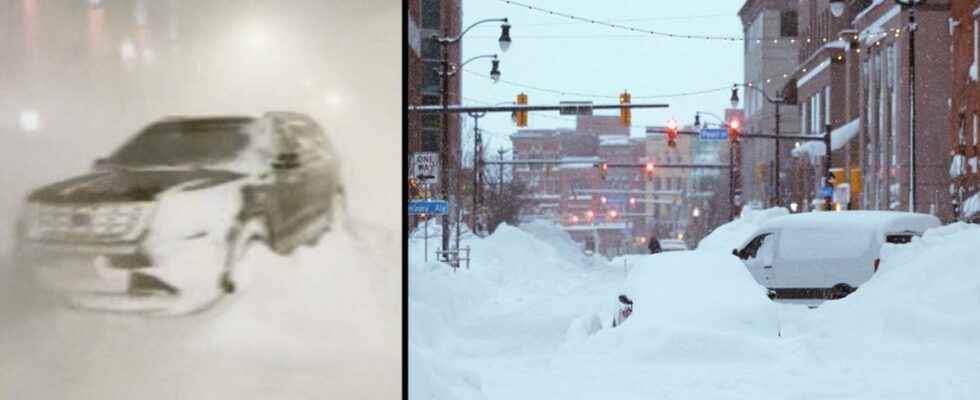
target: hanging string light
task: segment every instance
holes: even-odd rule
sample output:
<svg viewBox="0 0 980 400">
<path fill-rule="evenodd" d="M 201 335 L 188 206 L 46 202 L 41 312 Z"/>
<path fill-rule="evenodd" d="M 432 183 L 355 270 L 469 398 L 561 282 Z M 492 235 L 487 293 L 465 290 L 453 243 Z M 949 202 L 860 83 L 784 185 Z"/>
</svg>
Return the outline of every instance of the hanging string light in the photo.
<svg viewBox="0 0 980 400">
<path fill-rule="evenodd" d="M 740 42 L 748 39 L 740 37 L 719 35 L 685 34 L 680 34 L 646 29 L 615 23 L 597 20 L 592 18 L 583 17 L 547 9 L 511 0 L 498 0 L 509 5 L 516 6 L 553 16 L 560 17 L 576 21 L 599 25 L 617 29 L 626 30 L 631 32 L 644 33 L 656 36 L 680 39 L 710 40 L 736 42 Z M 774 44 L 787 39 L 779 37 L 763 37 L 761 38 L 754 38 L 759 44 L 763 40 L 767 40 L 772 39 Z"/>
</svg>

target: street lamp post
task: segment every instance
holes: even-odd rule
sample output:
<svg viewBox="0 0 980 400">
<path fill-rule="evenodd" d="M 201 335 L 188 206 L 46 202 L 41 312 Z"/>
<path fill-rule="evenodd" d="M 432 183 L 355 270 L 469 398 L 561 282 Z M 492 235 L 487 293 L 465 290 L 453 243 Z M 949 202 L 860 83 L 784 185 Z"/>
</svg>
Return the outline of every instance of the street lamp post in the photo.
<svg viewBox="0 0 980 400">
<path fill-rule="evenodd" d="M 916 16 L 916 6 L 926 3 L 926 0 L 894 0 L 895 3 L 908 11 L 909 49 L 908 59 L 909 77 L 909 171 L 909 212 L 915 212 L 916 208 L 916 154 L 915 150 L 916 146 L 916 76 L 915 53 L 915 33 L 917 29 Z M 843 15 L 847 0 L 830 0 L 831 13 L 836 17 Z"/>
<path fill-rule="evenodd" d="M 449 80 L 450 75 L 449 46 L 458 43 L 469 30 L 478 25 L 491 22 L 502 22 L 499 43 L 501 51 L 507 52 L 512 41 L 509 34 L 510 26 L 506 17 L 498 19 L 485 19 L 472 24 L 456 36 L 450 36 L 447 26 L 444 31 L 444 36 L 435 36 L 431 39 L 441 46 L 441 101 L 444 110 L 448 108 Z M 444 112 L 442 116 L 442 141 L 440 151 L 440 183 L 443 199 L 449 202 L 449 140 L 450 136 L 449 127 L 449 114 Z M 449 215 L 445 214 L 442 219 L 442 251 L 448 250 L 449 244 Z M 495 80 L 499 78 L 499 72 L 497 68 L 499 62 L 495 58 L 491 77 L 496 76 Z M 444 253 L 444 261 L 448 261 L 448 253 Z M 470 58 L 467 62 L 474 60 Z"/>
<path fill-rule="evenodd" d="M 780 176 L 780 145 L 778 136 L 780 135 L 781 121 L 780 106 L 786 104 L 785 99 L 781 98 L 776 99 L 771 97 L 764 91 L 753 85 L 742 84 L 742 86 L 753 89 L 761 94 L 766 101 L 775 107 L 774 121 L 775 125 L 775 133 L 776 137 L 774 149 L 774 166 L 773 170 L 774 205 L 777 206 L 781 205 Z M 731 100 L 734 108 L 739 102 L 737 84 L 732 87 L 732 95 Z"/>
</svg>

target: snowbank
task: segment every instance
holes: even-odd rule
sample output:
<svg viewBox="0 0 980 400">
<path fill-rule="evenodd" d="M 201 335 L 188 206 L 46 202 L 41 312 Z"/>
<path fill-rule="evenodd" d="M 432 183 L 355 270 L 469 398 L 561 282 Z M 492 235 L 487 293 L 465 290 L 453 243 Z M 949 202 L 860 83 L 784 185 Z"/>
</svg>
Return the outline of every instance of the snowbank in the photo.
<svg viewBox="0 0 980 400">
<path fill-rule="evenodd" d="M 781 207 L 776 207 L 762 210 L 758 210 L 749 208 L 745 208 L 738 219 L 722 225 L 717 228 L 710 234 L 701 240 L 697 246 L 697 250 L 721 251 L 730 254 L 731 250 L 743 244 L 756 229 L 764 223 L 771 219 L 789 214 L 789 210 Z"/>
<path fill-rule="evenodd" d="M 980 251 L 980 226 L 960 223 L 928 230 L 924 235 L 905 245 L 885 244 L 882 249 L 881 267 L 874 277 L 853 294 L 842 300 L 825 304 L 815 320 L 816 325 L 839 328 L 825 330 L 827 335 L 840 338 L 837 348 L 848 348 L 846 339 L 855 335 L 863 338 L 862 342 L 878 343 L 877 347 L 890 343 L 926 346 L 941 344 L 942 350 L 954 355 L 964 346 L 977 347 L 980 343 Z M 848 327 L 846 333 L 840 332 L 839 327 Z M 973 361 L 980 361 L 979 355 L 973 357 Z"/>
<path fill-rule="evenodd" d="M 677 252 L 635 257 L 623 290 L 634 301 L 634 312 L 622 325 L 609 330 L 614 313 L 610 312 L 602 317 L 608 320 L 603 322 L 606 328 L 589 339 L 578 339 L 582 346 L 572 346 L 565 354 L 575 357 L 582 353 L 604 354 L 615 360 L 666 362 L 671 361 L 741 361 L 770 359 L 774 356 L 760 345 L 762 338 L 775 337 L 778 332 L 774 304 L 766 297 L 766 290 L 757 284 L 746 269 L 733 257 L 711 252 Z M 594 330 L 594 324 L 587 318 L 575 321 L 581 333 Z M 611 292 L 609 302 L 616 301 Z"/>
<path fill-rule="evenodd" d="M 598 304 L 587 298 L 554 298 L 553 293 L 568 293 L 585 284 L 590 274 L 612 273 L 601 258 L 584 256 L 577 244 L 556 224 L 538 221 L 516 227 L 504 224 L 487 238 L 463 237 L 462 246 L 472 248 L 470 269 L 463 267 L 454 272 L 445 264 L 434 261 L 434 253 L 429 255 L 429 262 L 424 261 L 422 234 L 413 235 L 409 241 L 409 373 L 410 397 L 420 399 L 445 398 L 484 399 L 483 378 L 465 361 L 472 357 L 483 357 L 498 353 L 495 343 L 502 337 L 527 337 L 517 341 L 532 348 L 532 342 L 546 342 L 558 347 L 566 335 L 576 335 L 579 330 L 597 330 L 592 321 L 582 321 L 583 328 L 568 329 L 569 323 L 582 313 L 583 308 Z M 491 315 L 495 318 L 504 318 L 521 327 L 519 331 L 500 332 L 475 328 L 485 323 L 484 319 L 472 320 L 479 315 Z M 438 231 L 437 224 L 430 221 L 430 235 Z M 526 312 L 532 304 L 541 312 Z M 475 340 L 482 345 L 477 347 L 469 343 Z M 435 249 L 430 237 L 430 254 Z M 470 335 L 460 336 L 466 330 Z M 507 314 L 518 309 L 515 315 Z"/>
</svg>

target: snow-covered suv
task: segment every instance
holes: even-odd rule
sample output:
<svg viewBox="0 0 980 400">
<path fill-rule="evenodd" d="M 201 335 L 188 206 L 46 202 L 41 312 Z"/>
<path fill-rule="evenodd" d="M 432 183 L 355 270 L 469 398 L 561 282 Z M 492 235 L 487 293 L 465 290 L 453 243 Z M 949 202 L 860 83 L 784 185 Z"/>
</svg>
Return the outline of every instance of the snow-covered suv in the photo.
<svg viewBox="0 0 980 400">
<path fill-rule="evenodd" d="M 31 191 L 18 226 L 17 254 L 21 264 L 31 268 L 42 287 L 53 291 L 77 307 L 179 315 L 201 309 L 247 283 L 247 263 L 240 262 L 251 244 L 264 242 L 277 253 L 288 254 L 300 244 L 312 244 L 337 221 L 344 199 L 337 154 L 318 124 L 306 115 L 274 111 L 259 117 L 172 117 L 150 124 L 108 157 L 95 162 L 94 171 Z"/>
</svg>

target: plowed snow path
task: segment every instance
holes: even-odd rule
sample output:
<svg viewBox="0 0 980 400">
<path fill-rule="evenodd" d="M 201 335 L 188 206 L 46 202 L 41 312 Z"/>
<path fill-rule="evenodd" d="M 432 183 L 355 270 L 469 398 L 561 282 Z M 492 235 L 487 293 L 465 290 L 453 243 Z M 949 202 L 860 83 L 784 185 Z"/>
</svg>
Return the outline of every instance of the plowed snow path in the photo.
<svg viewBox="0 0 980 400">
<path fill-rule="evenodd" d="M 316 248 L 302 248 L 289 257 L 277 256 L 263 248 L 247 256 L 256 278 L 248 290 L 203 313 L 187 317 L 155 318 L 99 314 L 61 309 L 47 299 L 36 295 L 21 273 L 5 263 L 0 270 L 0 325 L 0 399 L 52 398 L 119 398 L 164 399 L 245 398 L 250 399 L 347 398 L 357 392 L 356 398 L 395 398 L 401 394 L 401 275 L 396 233 L 349 220 L 344 228 L 327 234 Z"/>
</svg>

